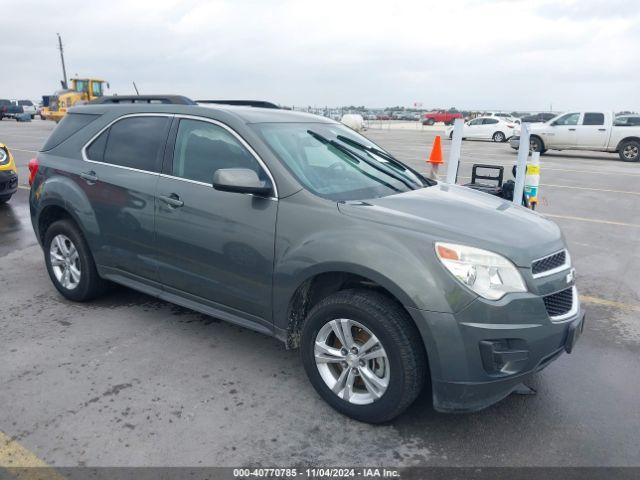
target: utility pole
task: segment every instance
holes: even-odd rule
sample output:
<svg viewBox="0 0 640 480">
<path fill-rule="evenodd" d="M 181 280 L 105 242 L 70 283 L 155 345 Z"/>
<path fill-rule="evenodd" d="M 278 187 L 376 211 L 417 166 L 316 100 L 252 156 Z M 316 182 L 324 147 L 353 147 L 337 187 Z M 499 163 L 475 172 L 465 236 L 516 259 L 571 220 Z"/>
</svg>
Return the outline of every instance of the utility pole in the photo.
<svg viewBox="0 0 640 480">
<path fill-rule="evenodd" d="M 58 33 L 57 32 L 59 46 L 61 61 L 63 73 L 63 80 L 62 85 L 63 89 L 67 89 L 69 87 L 68 86 L 65 63 L 64 59 L 63 48 L 60 34 Z"/>
</svg>

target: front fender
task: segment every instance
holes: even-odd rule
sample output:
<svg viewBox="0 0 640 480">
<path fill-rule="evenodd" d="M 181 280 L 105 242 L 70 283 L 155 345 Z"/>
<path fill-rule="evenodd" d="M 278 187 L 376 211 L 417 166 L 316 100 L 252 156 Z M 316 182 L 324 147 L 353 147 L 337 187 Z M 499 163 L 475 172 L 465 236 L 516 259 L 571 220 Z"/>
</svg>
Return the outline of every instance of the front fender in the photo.
<svg viewBox="0 0 640 480">
<path fill-rule="evenodd" d="M 408 308 L 450 313 L 460 310 L 474 299 L 473 295 L 461 288 L 451 275 L 446 272 L 435 256 L 433 242 L 422 233 L 369 221 L 341 214 L 337 208 L 314 208 L 301 202 L 289 202 L 280 200 L 274 266 L 274 320 L 278 328 L 286 328 L 288 304 L 299 286 L 319 273 L 338 272 L 357 274 L 377 283 L 386 289 Z"/>
</svg>

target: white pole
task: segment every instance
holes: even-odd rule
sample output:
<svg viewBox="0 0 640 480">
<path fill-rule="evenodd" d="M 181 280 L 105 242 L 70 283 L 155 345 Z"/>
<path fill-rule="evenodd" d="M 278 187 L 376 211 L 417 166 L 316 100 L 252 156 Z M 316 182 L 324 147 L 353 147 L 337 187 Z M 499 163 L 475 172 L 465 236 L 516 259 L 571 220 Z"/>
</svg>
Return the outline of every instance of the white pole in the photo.
<svg viewBox="0 0 640 480">
<path fill-rule="evenodd" d="M 451 146 L 450 149 L 449 157 L 446 180 L 446 183 L 455 184 L 457 180 L 458 167 L 461 151 L 461 147 L 464 119 L 458 117 L 454 122 L 454 126 Z"/>
<path fill-rule="evenodd" d="M 524 185 L 526 173 L 526 165 L 529 152 L 529 142 L 530 136 L 528 123 L 522 123 L 521 128 L 517 160 L 516 173 L 513 201 L 516 205 L 521 205 L 524 188 Z"/>
</svg>

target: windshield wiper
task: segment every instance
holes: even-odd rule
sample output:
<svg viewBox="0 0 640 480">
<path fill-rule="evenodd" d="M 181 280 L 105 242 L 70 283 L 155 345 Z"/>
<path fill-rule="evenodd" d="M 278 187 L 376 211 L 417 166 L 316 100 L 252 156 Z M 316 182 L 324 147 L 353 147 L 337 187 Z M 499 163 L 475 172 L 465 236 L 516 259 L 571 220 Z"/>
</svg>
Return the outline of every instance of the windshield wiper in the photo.
<svg viewBox="0 0 640 480">
<path fill-rule="evenodd" d="M 356 163 L 360 163 L 360 161 L 364 161 L 365 163 L 369 163 L 363 158 L 347 149 L 336 142 L 328 139 L 317 133 L 307 129 L 307 133 L 315 138 L 322 143 L 330 145 L 344 153 Z M 353 166 L 366 176 L 378 182 L 395 191 L 400 192 L 400 189 L 364 171 L 355 165 Z"/>
<path fill-rule="evenodd" d="M 435 182 L 425 177 L 420 173 L 405 165 L 390 154 L 380 149 L 362 144 L 350 138 L 341 135 L 337 135 L 337 139 L 347 144 L 366 152 L 371 153 L 383 158 L 388 161 L 401 168 L 409 171 L 418 177 L 424 183 L 430 186 L 435 185 Z"/>
<path fill-rule="evenodd" d="M 370 160 L 350 150 L 334 140 L 328 139 L 315 132 L 308 130 L 307 132 L 315 138 L 324 143 L 327 143 L 342 152 L 353 158 L 366 163 L 375 169 L 383 173 L 392 177 L 402 183 L 411 190 L 414 190 L 418 188 L 415 184 L 410 182 L 403 176 L 391 169 L 385 166 L 380 162 Z"/>
</svg>

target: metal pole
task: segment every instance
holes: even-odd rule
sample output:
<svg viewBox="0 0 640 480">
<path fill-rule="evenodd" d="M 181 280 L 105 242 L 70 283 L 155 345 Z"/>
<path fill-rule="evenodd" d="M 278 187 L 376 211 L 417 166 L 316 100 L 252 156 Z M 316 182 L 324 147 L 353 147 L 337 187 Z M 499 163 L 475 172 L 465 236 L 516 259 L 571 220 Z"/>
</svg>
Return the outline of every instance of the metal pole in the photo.
<svg viewBox="0 0 640 480">
<path fill-rule="evenodd" d="M 464 122 L 464 119 L 458 118 L 454 120 L 454 126 L 451 146 L 450 149 L 447 172 L 446 183 L 455 184 L 457 180 L 457 175 L 459 162 L 461 151 L 461 146 Z"/>
<path fill-rule="evenodd" d="M 529 152 L 530 133 L 528 123 L 522 123 L 521 128 L 517 160 L 516 177 L 514 190 L 513 203 L 517 205 L 521 205 L 524 188 L 524 184 L 526 173 L 526 165 Z"/>
<path fill-rule="evenodd" d="M 57 34 L 59 43 L 59 47 L 62 66 L 63 74 L 63 88 L 66 89 L 68 88 L 67 76 L 66 71 L 65 63 L 64 59 L 63 48 L 60 34 L 58 32 Z"/>
</svg>

